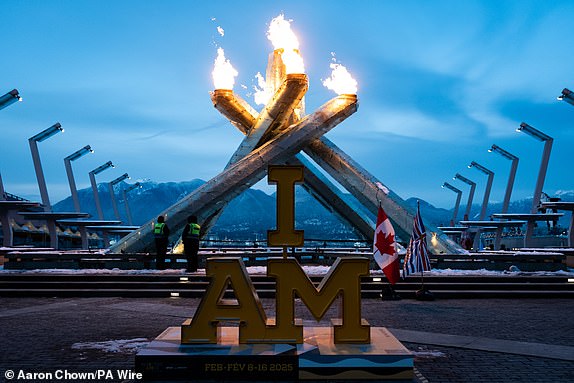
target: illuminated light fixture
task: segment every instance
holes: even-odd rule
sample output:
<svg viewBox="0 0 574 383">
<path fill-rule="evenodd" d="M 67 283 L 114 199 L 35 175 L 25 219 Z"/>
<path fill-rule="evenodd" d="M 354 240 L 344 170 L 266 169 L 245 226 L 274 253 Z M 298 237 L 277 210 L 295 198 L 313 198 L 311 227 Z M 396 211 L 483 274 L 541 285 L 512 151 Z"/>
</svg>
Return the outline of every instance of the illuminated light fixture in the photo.
<svg viewBox="0 0 574 383">
<path fill-rule="evenodd" d="M 518 132 L 523 132 L 539 140 L 540 141 L 547 141 L 552 139 L 551 137 L 540 131 L 523 122 L 518 126 L 520 127 L 515 130 Z"/>
<path fill-rule="evenodd" d="M 574 96 L 573 92 L 566 88 L 564 88 L 561 95 L 556 98 L 561 101 L 565 101 L 572 105 L 574 105 Z"/>
<path fill-rule="evenodd" d="M 126 179 L 130 179 L 129 175 L 126 173 L 123 174 L 123 175 L 117 178 L 110 182 L 111 185 L 114 186 L 120 182 L 125 180 Z"/>
<path fill-rule="evenodd" d="M 91 149 L 90 145 L 86 145 L 86 146 L 82 148 L 70 155 L 63 160 L 72 161 L 76 160 L 89 153 L 94 153 L 94 150 Z"/>
<path fill-rule="evenodd" d="M 102 209 L 96 181 L 94 176 L 110 168 L 114 168 L 112 161 L 109 161 L 95 169 L 89 172 L 89 176 L 96 206 L 97 213 L 100 220 L 104 219 L 103 211 Z"/>
<path fill-rule="evenodd" d="M 100 173 L 109 168 L 113 168 L 116 166 L 114 165 L 113 165 L 112 161 L 109 161 L 95 169 L 90 172 L 91 173 L 95 175 L 99 174 Z"/>
<path fill-rule="evenodd" d="M 480 216 L 479 215 L 479 220 L 483 220 L 485 218 L 486 212 L 488 206 L 489 198 L 492 186 L 494 176 L 494 172 L 481 165 L 474 161 L 473 161 L 467 166 L 470 168 L 474 168 L 480 171 L 488 176 L 487 184 L 485 190 Z"/>
<path fill-rule="evenodd" d="M 381 282 L 382 280 L 382 278 L 376 277 L 371 280 L 374 282 Z"/>
<path fill-rule="evenodd" d="M 187 277 L 181 277 L 178 279 L 182 282 L 188 282 L 189 280 L 189 278 Z"/>
<path fill-rule="evenodd" d="M 13 90 L 0 97 L 0 110 L 5 108 L 10 105 L 18 101 L 22 101 L 22 98 L 21 98 L 17 89 L 13 89 Z"/>
<path fill-rule="evenodd" d="M 574 278 L 568 278 L 568 283 L 574 283 Z"/>
<path fill-rule="evenodd" d="M 178 297 L 181 295 L 177 292 L 171 292 L 170 295 L 172 297 Z"/>
<path fill-rule="evenodd" d="M 541 197 L 548 166 L 550 156 L 553 143 L 553 138 L 523 122 L 522 122 L 517 130 L 517 131 L 524 132 L 538 140 L 544 142 L 544 147 L 538 176 L 534 192 L 532 205 L 531 209 L 531 213 L 534 214 L 537 212 Z M 531 240 L 533 235 L 535 222 L 531 220 L 527 222 L 527 227 L 525 237 L 525 247 L 531 247 Z"/>
<path fill-rule="evenodd" d="M 488 152 L 493 153 L 491 152 L 497 153 L 510 160 L 514 160 L 519 158 L 498 146 L 494 144 L 493 144 L 489 150 L 488 148 Z"/>
<path fill-rule="evenodd" d="M 41 142 L 47 139 L 60 132 L 64 131 L 60 123 L 56 123 L 50 127 L 30 138 L 29 140 L 32 140 L 36 142 Z"/>
<path fill-rule="evenodd" d="M 473 168 L 473 167 L 484 173 L 488 175 L 493 174 L 494 174 L 494 172 L 477 163 L 474 161 L 472 161 L 468 166 L 468 168 Z"/>
<path fill-rule="evenodd" d="M 468 220 L 470 213 L 470 212 L 472 205 L 473 198 L 476 186 L 476 183 L 458 173 L 453 177 L 454 180 L 458 179 L 463 182 L 469 185 L 470 185 L 470 190 L 466 208 L 466 211 L 464 216 L 464 220 Z"/>
</svg>

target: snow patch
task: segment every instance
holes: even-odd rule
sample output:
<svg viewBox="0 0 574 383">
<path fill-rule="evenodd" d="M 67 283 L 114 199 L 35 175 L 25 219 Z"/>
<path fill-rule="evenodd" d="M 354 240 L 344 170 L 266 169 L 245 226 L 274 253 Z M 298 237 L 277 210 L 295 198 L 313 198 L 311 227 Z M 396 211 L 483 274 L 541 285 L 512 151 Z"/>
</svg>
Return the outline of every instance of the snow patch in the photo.
<svg viewBox="0 0 574 383">
<path fill-rule="evenodd" d="M 137 353 L 141 349 L 146 346 L 151 342 L 146 338 L 133 338 L 135 339 L 123 340 L 114 340 L 99 342 L 83 342 L 75 343 L 70 347 L 74 350 L 99 350 L 103 352 L 116 353 Z"/>
</svg>

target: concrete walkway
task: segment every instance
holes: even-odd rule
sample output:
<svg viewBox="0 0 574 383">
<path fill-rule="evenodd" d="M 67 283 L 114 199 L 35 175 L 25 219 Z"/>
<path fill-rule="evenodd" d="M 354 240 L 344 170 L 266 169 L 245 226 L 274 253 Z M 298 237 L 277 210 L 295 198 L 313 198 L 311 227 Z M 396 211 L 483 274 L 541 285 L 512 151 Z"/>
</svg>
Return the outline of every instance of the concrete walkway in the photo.
<svg viewBox="0 0 574 383">
<path fill-rule="evenodd" d="M 519 382 L 550 383 L 574 381 L 574 329 L 571 319 L 572 300 L 566 299 L 455 299 L 426 302 L 404 299 L 400 301 L 383 301 L 365 298 L 362 302 L 364 316 L 372 326 L 387 327 L 415 356 L 415 383 Z M 94 371 L 98 369 L 116 369 L 133 370 L 135 346 L 142 346 L 156 337 L 169 326 L 177 326 L 193 315 L 200 299 L 182 298 L 0 298 L 0 383 L 6 371 L 55 371 L 62 368 L 71 371 Z M 297 303 L 296 315 L 304 319 L 304 323 L 317 325 L 306 308 Z M 335 304 L 318 326 L 329 326 L 329 319 L 337 315 Z M 262 299 L 263 308 L 272 315 L 275 302 L 270 299 Z"/>
<path fill-rule="evenodd" d="M 537 343 L 503 340 L 490 338 L 463 336 L 446 334 L 388 328 L 390 332 L 402 342 L 460 348 L 491 352 L 548 358 L 569 361 L 574 361 L 574 347 Z"/>
</svg>

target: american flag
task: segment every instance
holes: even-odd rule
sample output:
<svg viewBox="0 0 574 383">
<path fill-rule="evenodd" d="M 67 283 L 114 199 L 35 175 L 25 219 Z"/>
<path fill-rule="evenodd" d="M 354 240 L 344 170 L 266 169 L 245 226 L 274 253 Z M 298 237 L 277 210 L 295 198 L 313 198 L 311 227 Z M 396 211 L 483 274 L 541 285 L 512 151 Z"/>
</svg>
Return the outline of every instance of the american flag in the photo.
<svg viewBox="0 0 574 383">
<path fill-rule="evenodd" d="M 405 257 L 403 267 L 403 278 L 410 274 L 425 271 L 430 271 L 430 261 L 428 255 L 428 250 L 426 240 L 426 230 L 420 214 L 420 208 L 417 203 L 417 212 L 414 221 L 412 234 Z"/>
</svg>

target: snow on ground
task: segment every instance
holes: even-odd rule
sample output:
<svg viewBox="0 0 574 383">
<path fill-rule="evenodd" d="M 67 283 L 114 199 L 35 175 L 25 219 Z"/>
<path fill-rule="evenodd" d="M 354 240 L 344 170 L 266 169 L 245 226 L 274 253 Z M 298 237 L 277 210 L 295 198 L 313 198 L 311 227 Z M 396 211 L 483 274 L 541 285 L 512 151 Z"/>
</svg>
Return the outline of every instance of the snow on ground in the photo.
<svg viewBox="0 0 574 383">
<path fill-rule="evenodd" d="M 79 275 L 164 275 L 186 275 L 185 269 L 179 269 L 157 270 L 153 269 L 133 270 L 124 270 L 116 268 L 112 269 L 45 269 L 23 270 L 5 270 L 0 265 L 0 274 L 56 274 Z M 429 272 L 425 272 L 425 275 L 438 276 L 557 276 L 574 277 L 574 269 L 555 271 L 539 271 L 525 272 L 521 271 L 515 266 L 511 266 L 510 270 L 500 271 L 482 269 L 476 270 L 444 269 L 433 269 Z M 303 269 L 307 275 L 324 275 L 329 271 L 329 266 L 316 266 L 302 265 Z M 251 266 L 247 268 L 248 273 L 252 275 L 266 275 L 266 266 Z M 370 271 L 371 275 L 378 276 L 383 274 L 382 270 L 378 269 Z M 195 274 L 205 274 L 205 269 L 199 269 Z"/>
<path fill-rule="evenodd" d="M 133 338 L 135 339 L 123 340 L 114 340 L 99 342 L 83 342 L 75 343 L 70 347 L 74 350 L 99 350 L 104 352 L 115 353 L 137 353 L 141 349 L 146 346 L 151 342 L 146 338 Z"/>
</svg>

